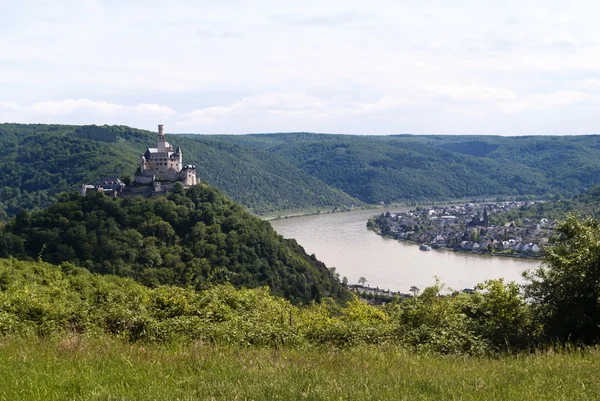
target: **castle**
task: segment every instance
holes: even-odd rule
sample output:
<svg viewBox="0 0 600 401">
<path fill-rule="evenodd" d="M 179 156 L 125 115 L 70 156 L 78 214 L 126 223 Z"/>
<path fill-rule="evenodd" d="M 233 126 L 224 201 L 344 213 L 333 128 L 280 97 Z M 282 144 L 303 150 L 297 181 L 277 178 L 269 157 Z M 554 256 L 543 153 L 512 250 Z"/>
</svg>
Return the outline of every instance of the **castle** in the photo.
<svg viewBox="0 0 600 401">
<path fill-rule="evenodd" d="M 182 152 L 179 146 L 174 153 L 173 148 L 165 139 L 164 127 L 161 123 L 158 127 L 158 140 L 156 148 L 148 148 L 141 158 L 137 173 L 135 173 L 132 186 L 127 185 L 116 177 L 108 177 L 93 185 L 82 184 L 80 192 L 85 195 L 89 190 L 103 192 L 115 196 L 119 195 L 124 197 L 137 196 L 151 196 L 163 194 L 172 191 L 177 181 L 186 186 L 193 186 L 199 183 L 196 174 L 196 165 L 183 165 Z"/>
<path fill-rule="evenodd" d="M 157 181 L 181 182 L 185 186 L 197 185 L 196 167 L 191 165 L 183 165 L 181 148 L 179 146 L 174 153 L 172 146 L 165 140 L 164 127 L 161 123 L 158 127 L 158 139 L 157 148 L 147 148 L 146 152 L 141 156 L 139 170 L 134 177 L 134 183 L 139 184 L 148 184 Z"/>
</svg>

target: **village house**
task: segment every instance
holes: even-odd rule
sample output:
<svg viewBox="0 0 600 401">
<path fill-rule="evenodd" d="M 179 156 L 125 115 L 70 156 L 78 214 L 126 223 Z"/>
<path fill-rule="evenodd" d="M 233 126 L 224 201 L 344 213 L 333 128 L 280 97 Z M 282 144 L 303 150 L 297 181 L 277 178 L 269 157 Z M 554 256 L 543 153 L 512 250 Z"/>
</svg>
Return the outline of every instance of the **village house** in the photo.
<svg viewBox="0 0 600 401">
<path fill-rule="evenodd" d="M 484 204 L 466 204 L 462 206 L 432 207 L 405 212 L 391 213 L 381 217 L 386 218 L 389 224 L 391 234 L 396 238 L 429 245 L 433 248 L 444 248 L 481 253 L 502 253 L 506 254 L 519 253 L 525 255 L 537 255 L 548 242 L 548 237 L 553 234 L 550 228 L 542 228 L 542 224 L 548 227 L 554 223 L 545 218 L 538 221 L 525 220 L 530 222 L 524 226 L 517 226 L 514 222 L 495 226 L 490 221 L 490 215 L 503 212 L 523 206 L 526 202 L 511 201 L 507 202 Z"/>
</svg>

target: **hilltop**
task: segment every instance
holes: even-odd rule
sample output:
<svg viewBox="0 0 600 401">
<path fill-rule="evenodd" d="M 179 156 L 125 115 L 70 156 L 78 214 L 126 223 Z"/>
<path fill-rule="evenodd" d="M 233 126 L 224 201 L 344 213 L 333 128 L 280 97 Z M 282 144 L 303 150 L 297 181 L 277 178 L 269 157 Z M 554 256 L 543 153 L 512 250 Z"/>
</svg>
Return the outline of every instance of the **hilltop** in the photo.
<svg viewBox="0 0 600 401">
<path fill-rule="evenodd" d="M 60 195 L 58 201 L 46 209 L 32 212 L 21 211 L 3 227 L 0 233 L 0 257 L 14 257 L 26 260 L 38 259 L 57 264 L 69 262 L 93 272 L 129 277 L 151 287 L 166 284 L 190 287 L 198 290 L 216 284 L 228 282 L 238 287 L 250 287 L 269 286 L 272 293 L 287 298 L 293 303 L 306 303 L 326 296 L 341 300 L 349 298 L 349 293 L 341 284 L 338 277 L 313 256 L 308 256 L 294 239 L 285 239 L 276 233 L 268 222 L 255 217 L 214 189 L 204 184 L 185 190 L 179 183 L 170 195 L 150 198 L 110 198 L 99 192 L 89 193 L 84 197 L 76 193 Z"/>
</svg>

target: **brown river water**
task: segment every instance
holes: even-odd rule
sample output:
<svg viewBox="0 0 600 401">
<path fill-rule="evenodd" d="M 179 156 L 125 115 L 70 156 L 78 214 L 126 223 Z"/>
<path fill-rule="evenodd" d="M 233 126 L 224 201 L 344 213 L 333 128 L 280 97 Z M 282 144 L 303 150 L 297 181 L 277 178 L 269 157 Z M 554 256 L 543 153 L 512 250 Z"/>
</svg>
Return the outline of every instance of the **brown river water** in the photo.
<svg viewBox="0 0 600 401">
<path fill-rule="evenodd" d="M 346 276 L 350 284 L 356 284 L 361 276 L 366 278 L 368 285 L 382 289 L 398 290 L 407 293 L 410 287 L 414 285 L 422 289 L 435 283 L 435 276 L 450 289 L 460 290 L 472 287 L 476 284 L 492 278 L 503 278 L 507 281 L 524 282 L 520 272 L 529 269 L 533 269 L 541 264 L 538 260 L 485 256 L 442 250 L 420 251 L 419 246 L 379 236 L 365 227 L 369 217 L 380 214 L 382 210 L 363 210 L 353 212 L 325 214 L 280 219 L 271 221 L 273 228 L 284 237 L 296 239 L 299 244 L 303 246 L 308 254 L 314 254 L 329 267 L 335 267 L 341 277 Z M 394 212 L 408 210 L 408 208 L 398 208 L 389 211 Z"/>
</svg>

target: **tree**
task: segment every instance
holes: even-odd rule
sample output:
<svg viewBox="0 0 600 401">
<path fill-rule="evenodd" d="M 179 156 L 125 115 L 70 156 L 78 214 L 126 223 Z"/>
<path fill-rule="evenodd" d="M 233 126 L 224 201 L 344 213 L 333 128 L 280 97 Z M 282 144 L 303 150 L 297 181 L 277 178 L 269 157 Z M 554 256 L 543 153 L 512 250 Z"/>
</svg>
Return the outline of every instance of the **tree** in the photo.
<svg viewBox="0 0 600 401">
<path fill-rule="evenodd" d="M 337 274 L 337 269 L 334 267 L 333 267 L 328 268 L 328 269 L 332 278 L 337 281 L 339 282 L 340 280 L 340 276 L 338 272 Z"/>
<path fill-rule="evenodd" d="M 316 282 L 313 282 L 312 286 L 311 287 L 311 298 L 316 301 L 314 302 L 320 303 L 321 301 L 321 291 L 319 287 Z"/>
<path fill-rule="evenodd" d="M 368 280 L 364 277 L 360 277 L 358 281 L 358 283 L 364 286 L 367 281 Z"/>
<path fill-rule="evenodd" d="M 544 333 L 549 337 L 563 341 L 579 341 L 587 343 L 597 343 L 600 339 L 600 221 L 593 218 L 580 219 L 574 215 L 569 215 L 565 221 L 559 225 L 557 230 L 562 237 L 554 247 L 547 248 L 544 263 L 540 268 L 524 274 L 531 282 L 525 286 L 526 295 L 532 299 L 538 316 L 544 326 Z"/>
<path fill-rule="evenodd" d="M 414 294 L 412 295 L 416 297 L 419 294 L 420 290 L 419 288 L 415 286 L 411 286 L 410 290 L 408 290 Z"/>
<path fill-rule="evenodd" d="M 480 238 L 480 232 L 475 227 L 471 232 L 469 236 L 470 241 L 474 242 L 478 242 Z"/>
<path fill-rule="evenodd" d="M 497 350 L 503 350 L 508 344 L 516 349 L 523 349 L 536 340 L 539 333 L 539 326 L 532 320 L 530 304 L 526 300 L 520 290 L 520 286 L 512 282 L 505 284 L 503 279 L 488 280 L 484 283 L 475 286 L 476 291 L 471 297 L 472 302 L 466 310 L 467 315 L 475 320 L 474 328 Z"/>
<path fill-rule="evenodd" d="M 180 182 L 176 182 L 178 183 L 175 183 L 173 192 L 176 194 L 183 195 L 185 194 L 185 192 L 183 184 Z"/>
</svg>

